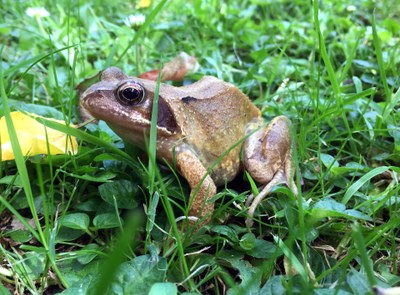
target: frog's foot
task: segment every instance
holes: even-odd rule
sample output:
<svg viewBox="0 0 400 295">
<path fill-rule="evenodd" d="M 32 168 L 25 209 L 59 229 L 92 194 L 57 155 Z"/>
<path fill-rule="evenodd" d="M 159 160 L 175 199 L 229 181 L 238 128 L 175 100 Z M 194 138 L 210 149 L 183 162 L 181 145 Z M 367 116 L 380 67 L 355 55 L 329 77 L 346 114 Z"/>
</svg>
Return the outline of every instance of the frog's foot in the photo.
<svg viewBox="0 0 400 295">
<path fill-rule="evenodd" d="M 285 170 L 279 169 L 271 180 L 264 187 L 256 197 L 252 194 L 248 197 L 245 204 L 248 209 L 248 216 L 245 222 L 247 228 L 251 228 L 253 224 L 254 212 L 258 206 L 262 201 L 272 190 L 276 186 L 280 184 L 286 184 L 296 197 L 298 193 L 297 187 L 294 181 L 293 169 L 291 159 L 289 159 L 286 165 Z"/>
<path fill-rule="evenodd" d="M 248 228 L 252 227 L 253 223 L 254 212 L 263 199 L 267 196 L 276 185 L 287 182 L 282 171 L 278 171 L 272 180 L 266 185 L 264 187 L 258 195 L 254 198 L 254 195 L 252 194 L 249 196 L 246 202 L 246 207 L 249 208 L 248 211 L 248 216 L 246 219 L 245 223 L 247 228 Z"/>
</svg>

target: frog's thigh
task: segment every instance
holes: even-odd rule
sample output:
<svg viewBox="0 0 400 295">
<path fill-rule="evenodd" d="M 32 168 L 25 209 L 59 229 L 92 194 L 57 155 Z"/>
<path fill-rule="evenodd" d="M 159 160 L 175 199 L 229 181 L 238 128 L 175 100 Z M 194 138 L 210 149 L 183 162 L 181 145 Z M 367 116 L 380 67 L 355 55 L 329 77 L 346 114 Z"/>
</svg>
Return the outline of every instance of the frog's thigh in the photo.
<svg viewBox="0 0 400 295">
<path fill-rule="evenodd" d="M 176 163 L 180 173 L 188 182 L 191 188 L 191 195 L 189 215 L 200 218 L 205 217 L 203 222 L 209 222 L 212 216 L 214 209 L 214 204 L 208 200 L 216 194 L 216 187 L 213 181 L 209 175 L 207 175 L 202 183 L 200 183 L 207 171 L 195 154 L 194 154 L 190 150 L 186 151 L 177 151 L 176 158 Z"/>
<path fill-rule="evenodd" d="M 248 124 L 246 128 L 246 135 L 253 133 L 246 140 L 244 146 L 244 162 L 246 169 L 257 183 L 265 184 L 271 181 L 276 173 L 280 170 L 284 171 L 288 168 L 287 164 L 291 161 L 291 145 L 290 120 L 284 116 L 280 116 L 273 119 L 268 126 L 260 128 L 264 123 L 262 118 L 259 118 L 255 121 Z"/>
</svg>

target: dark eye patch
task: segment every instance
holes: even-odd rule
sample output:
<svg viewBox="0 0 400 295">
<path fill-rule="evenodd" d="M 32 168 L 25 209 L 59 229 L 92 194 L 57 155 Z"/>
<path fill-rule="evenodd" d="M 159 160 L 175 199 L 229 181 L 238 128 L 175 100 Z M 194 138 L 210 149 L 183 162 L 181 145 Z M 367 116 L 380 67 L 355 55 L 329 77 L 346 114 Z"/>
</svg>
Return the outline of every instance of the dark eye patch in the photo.
<svg viewBox="0 0 400 295">
<path fill-rule="evenodd" d="M 160 98 L 159 96 L 158 107 L 158 115 L 157 126 L 166 128 L 169 131 L 173 133 L 177 132 L 179 128 L 176 122 L 175 118 L 170 109 L 168 105 L 161 96 Z"/>
</svg>

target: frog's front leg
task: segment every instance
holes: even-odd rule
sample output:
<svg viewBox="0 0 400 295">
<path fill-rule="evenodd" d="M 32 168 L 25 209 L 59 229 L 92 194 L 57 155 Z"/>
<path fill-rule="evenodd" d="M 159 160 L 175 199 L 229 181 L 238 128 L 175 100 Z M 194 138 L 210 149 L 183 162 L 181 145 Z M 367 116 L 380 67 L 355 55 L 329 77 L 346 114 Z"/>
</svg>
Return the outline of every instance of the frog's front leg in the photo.
<svg viewBox="0 0 400 295">
<path fill-rule="evenodd" d="M 262 118 L 250 122 L 246 127 L 246 135 L 252 134 L 246 140 L 244 146 L 244 162 L 246 169 L 256 182 L 266 185 L 256 197 L 250 196 L 246 203 L 249 208 L 246 223 L 247 227 L 251 227 L 253 223 L 253 217 L 255 210 L 261 201 L 266 197 L 273 187 L 281 183 L 286 183 L 296 196 L 297 194 L 297 188 L 294 182 L 294 174 L 291 155 L 292 147 L 292 140 L 290 132 L 290 120 L 284 116 L 280 116 L 273 119 L 267 127 L 261 127 L 265 124 Z"/>
<path fill-rule="evenodd" d="M 189 217 L 193 216 L 199 219 L 203 219 L 200 224 L 205 224 L 210 221 L 214 210 L 214 204 L 208 200 L 216 194 L 216 187 L 211 177 L 207 175 L 202 182 L 202 178 L 206 175 L 207 171 L 196 155 L 189 149 L 186 149 L 181 147 L 176 149 L 176 164 L 180 173 L 188 182 L 191 188 L 191 195 L 190 202 Z M 191 220 L 191 224 L 193 224 L 193 220 Z"/>
</svg>

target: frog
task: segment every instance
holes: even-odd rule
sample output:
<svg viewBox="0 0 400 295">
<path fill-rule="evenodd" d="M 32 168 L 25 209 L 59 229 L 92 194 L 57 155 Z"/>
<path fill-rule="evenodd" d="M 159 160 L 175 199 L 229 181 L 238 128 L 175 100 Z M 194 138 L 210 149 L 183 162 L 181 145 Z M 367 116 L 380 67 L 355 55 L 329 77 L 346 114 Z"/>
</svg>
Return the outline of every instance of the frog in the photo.
<svg viewBox="0 0 400 295">
<path fill-rule="evenodd" d="M 213 199 L 217 192 L 217 187 L 233 180 L 241 170 L 246 170 L 250 175 L 262 188 L 257 196 L 250 195 L 246 203 L 248 210 L 246 225 L 252 227 L 254 213 L 260 203 L 277 184 L 285 183 L 297 196 L 297 188 L 294 181 L 294 173 L 292 156 L 293 140 L 291 133 L 291 121 L 285 116 L 281 115 L 272 119 L 270 123 L 266 124 L 261 112 L 241 90 L 232 84 L 211 76 L 204 76 L 198 81 L 188 85 L 177 86 L 129 76 L 117 67 L 109 67 L 101 72 L 99 81 L 88 88 L 80 95 L 80 104 L 88 113 L 96 119 L 105 121 L 114 132 L 124 140 L 140 148 L 145 149 L 150 130 L 153 105 L 158 88 L 156 156 L 158 160 L 165 161 L 177 170 L 180 175 L 185 178 L 191 188 L 188 216 L 190 220 L 203 224 L 209 223 L 213 215 L 214 207 Z"/>
</svg>

